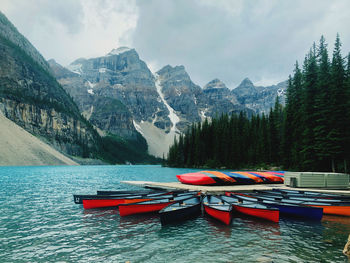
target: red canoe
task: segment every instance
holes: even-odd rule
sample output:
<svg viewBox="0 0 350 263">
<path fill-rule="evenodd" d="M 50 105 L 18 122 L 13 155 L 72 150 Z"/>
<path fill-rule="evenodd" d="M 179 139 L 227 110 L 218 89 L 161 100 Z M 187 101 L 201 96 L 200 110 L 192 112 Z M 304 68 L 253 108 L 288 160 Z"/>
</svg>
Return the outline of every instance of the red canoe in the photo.
<svg viewBox="0 0 350 263">
<path fill-rule="evenodd" d="M 231 223 L 232 219 L 232 215 L 231 210 L 232 212 L 232 206 L 229 204 L 214 196 L 206 196 L 203 200 L 204 209 L 207 214 L 216 219 L 228 225 Z"/>
<path fill-rule="evenodd" d="M 104 208 L 111 207 L 116 207 L 120 205 L 120 204 L 129 203 L 134 203 L 139 202 L 152 200 L 152 198 L 142 198 L 138 197 L 140 198 L 127 198 L 107 199 L 84 199 L 83 201 L 83 205 L 84 209 Z"/>
<path fill-rule="evenodd" d="M 82 201 L 84 209 L 104 208 L 111 207 L 116 207 L 121 204 L 126 203 L 132 203 L 146 201 L 151 200 L 155 198 L 171 197 L 173 193 L 169 192 L 161 192 L 157 193 L 153 193 L 137 195 L 131 195 L 117 196 L 109 195 L 111 196 L 101 195 L 86 195 L 84 196 Z"/>
<path fill-rule="evenodd" d="M 263 204 L 262 204 L 255 202 L 250 202 L 237 198 L 233 195 L 229 195 L 231 196 L 222 196 L 222 199 L 232 205 L 235 211 L 251 216 L 260 218 L 274 222 L 279 222 L 279 211 L 278 209 L 269 207 Z"/>
<path fill-rule="evenodd" d="M 169 205 L 181 200 L 187 199 L 192 196 L 196 196 L 192 193 L 188 194 L 181 194 L 175 197 L 174 196 L 170 198 L 162 198 L 154 199 L 147 201 L 140 202 L 134 203 L 126 203 L 118 205 L 119 209 L 120 216 L 126 216 L 136 214 L 144 213 L 155 212 L 159 211 Z"/>
<path fill-rule="evenodd" d="M 154 203 L 156 202 L 148 201 L 151 203 L 140 202 L 142 203 L 130 204 L 122 204 L 119 206 L 119 210 L 120 216 L 125 216 L 142 213 L 146 213 L 159 211 L 169 205 L 174 203 L 176 201 L 167 201 Z"/>
</svg>

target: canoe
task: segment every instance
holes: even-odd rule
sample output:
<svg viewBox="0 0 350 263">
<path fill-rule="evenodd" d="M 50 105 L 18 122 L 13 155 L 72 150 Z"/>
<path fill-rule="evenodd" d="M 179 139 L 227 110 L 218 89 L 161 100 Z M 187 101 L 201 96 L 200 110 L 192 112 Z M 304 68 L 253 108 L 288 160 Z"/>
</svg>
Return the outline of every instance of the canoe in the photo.
<svg viewBox="0 0 350 263">
<path fill-rule="evenodd" d="M 215 196 L 208 195 L 204 197 L 203 202 L 204 210 L 207 214 L 216 219 L 228 225 L 231 223 L 232 219 L 232 205 Z"/>
<path fill-rule="evenodd" d="M 233 196 L 242 200 L 260 203 L 270 207 L 278 208 L 281 216 L 284 216 L 298 218 L 302 218 L 312 220 L 321 220 L 323 215 L 323 209 L 318 207 L 314 207 L 303 205 L 301 202 L 292 204 L 290 203 L 285 203 L 284 200 L 280 201 L 263 199 L 259 197 L 253 196 L 249 196 L 245 194 L 235 193 L 237 194 L 229 193 L 228 192 L 224 194 L 228 196 Z"/>
<path fill-rule="evenodd" d="M 234 210 L 240 213 L 251 216 L 274 222 L 279 222 L 279 209 L 260 203 L 251 201 L 243 200 L 238 197 L 232 195 L 230 196 L 222 196 L 221 198 L 225 201 L 229 203 L 233 206 Z"/>
<path fill-rule="evenodd" d="M 280 193 L 283 195 L 292 196 L 296 196 L 315 197 L 321 197 L 325 199 L 335 199 L 346 200 L 350 200 L 350 195 L 343 195 L 328 193 L 324 193 L 309 191 L 296 190 L 286 189 L 279 189 L 275 188 L 271 190 L 275 193 Z"/>
<path fill-rule="evenodd" d="M 192 192 L 189 194 L 181 194 L 176 196 L 166 197 L 160 198 L 162 197 L 151 199 L 153 200 L 144 201 L 132 203 L 127 203 L 119 204 L 118 208 L 119 208 L 120 217 L 121 216 L 126 216 L 136 214 L 153 212 L 157 212 L 169 205 L 182 200 L 188 199 L 188 198 L 193 196 Z"/>
<path fill-rule="evenodd" d="M 126 203 L 131 203 L 151 200 L 155 198 L 161 198 L 170 197 L 174 196 L 170 193 L 164 193 L 160 194 L 158 193 L 156 194 L 132 195 L 116 196 L 91 196 L 88 198 L 84 198 L 82 202 L 83 204 L 84 209 L 105 208 L 112 207 L 116 207 L 121 204 Z"/>
<path fill-rule="evenodd" d="M 268 183 L 284 183 L 283 175 L 278 174 L 273 172 L 257 172 L 251 171 L 247 172 L 243 171 L 228 172 L 210 171 L 201 171 L 199 172 L 189 173 L 177 175 L 176 174 L 177 178 L 181 183 L 195 185 L 232 185 L 239 184 L 243 185 L 247 184 Z"/>
<path fill-rule="evenodd" d="M 78 204 L 82 204 L 83 199 L 90 199 L 96 197 L 104 196 L 108 196 L 112 197 L 112 196 L 116 197 L 123 196 L 128 196 L 141 195 L 150 194 L 167 193 L 167 191 L 155 191 L 133 190 L 129 191 L 131 190 L 127 191 L 97 191 L 97 194 L 95 195 L 85 195 L 73 194 L 73 197 L 74 203 Z M 106 193 L 109 192 L 111 193 Z"/>
<path fill-rule="evenodd" d="M 134 194 L 132 195 L 141 194 L 146 194 L 160 192 L 165 192 L 164 190 L 160 191 L 152 190 L 131 190 L 127 191 L 123 190 L 97 190 L 97 195 L 111 195 L 128 194 Z"/>
<path fill-rule="evenodd" d="M 283 176 L 276 173 L 270 172 L 249 172 L 252 174 L 257 176 L 264 177 L 267 179 L 267 183 L 284 183 L 284 178 Z"/>
<path fill-rule="evenodd" d="M 264 195 L 262 195 L 258 194 L 260 195 L 255 195 L 253 196 L 264 200 L 280 201 L 286 204 L 300 205 L 304 205 L 309 207 L 322 208 L 324 214 L 336 215 L 345 216 L 350 216 L 350 204 L 348 201 L 346 202 L 334 199 L 323 199 L 313 198 L 291 197 L 292 196 L 284 197 L 279 197 Z"/>
<path fill-rule="evenodd" d="M 184 200 L 178 201 L 174 203 L 167 206 L 159 211 L 160 219 L 162 225 L 181 222 L 182 221 L 194 218 L 200 215 L 201 211 L 201 197 L 199 196 L 195 196 Z"/>
<path fill-rule="evenodd" d="M 77 204 L 83 204 L 83 200 L 86 199 L 97 198 L 101 197 L 102 199 L 102 196 L 98 195 L 82 195 L 74 194 L 73 197 L 74 203 Z M 125 196 L 127 196 L 140 195 L 136 193 L 134 194 L 132 194 L 128 193 L 130 194 L 124 193 L 126 194 L 119 194 L 113 195 L 114 199 L 116 197 Z M 112 197 L 112 195 L 109 196 Z"/>
<path fill-rule="evenodd" d="M 276 200 L 283 199 L 291 199 L 303 201 L 309 201 L 314 202 L 312 201 L 330 203 L 335 204 L 333 203 L 344 204 L 349 204 L 350 206 L 350 199 L 332 198 L 327 198 L 326 196 L 318 195 L 301 195 L 303 194 L 293 195 L 285 194 L 277 192 L 271 191 L 264 191 L 256 190 L 250 195 L 254 196 L 265 197 L 275 198 Z"/>
</svg>

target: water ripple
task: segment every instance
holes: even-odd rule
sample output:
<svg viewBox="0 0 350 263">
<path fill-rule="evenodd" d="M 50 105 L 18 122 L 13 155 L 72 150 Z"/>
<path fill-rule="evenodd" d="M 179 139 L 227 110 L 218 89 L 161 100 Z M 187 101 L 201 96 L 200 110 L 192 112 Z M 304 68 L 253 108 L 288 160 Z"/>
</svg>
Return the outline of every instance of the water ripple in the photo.
<svg viewBox="0 0 350 263">
<path fill-rule="evenodd" d="M 121 218 L 116 209 L 90 210 L 84 211 L 82 207 L 73 203 L 72 193 L 93 193 L 98 189 L 138 189 L 120 184 L 121 180 L 142 180 L 173 181 L 177 179 L 174 175 L 194 170 L 163 168 L 156 166 L 83 166 L 79 167 L 0 167 L 0 262 L 153 262 L 332 262 L 346 262 L 341 252 L 350 229 L 349 218 L 327 216 L 319 223 L 283 219 L 279 224 L 271 223 L 250 218 L 234 217 L 232 225 L 226 226 L 206 216 L 201 216 L 194 220 L 174 225 L 162 226 L 157 215 L 143 215 Z"/>
</svg>

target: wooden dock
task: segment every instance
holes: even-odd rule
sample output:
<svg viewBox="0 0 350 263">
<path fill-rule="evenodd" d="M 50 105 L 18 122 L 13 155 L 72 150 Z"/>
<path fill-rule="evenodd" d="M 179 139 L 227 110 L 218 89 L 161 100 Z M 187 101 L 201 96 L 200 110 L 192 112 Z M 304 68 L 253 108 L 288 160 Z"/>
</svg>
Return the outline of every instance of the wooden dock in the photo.
<svg viewBox="0 0 350 263">
<path fill-rule="evenodd" d="M 200 191 L 204 193 L 222 193 L 227 191 L 244 192 L 250 192 L 256 190 L 271 190 L 274 188 L 285 189 L 298 190 L 313 191 L 323 193 L 329 193 L 345 195 L 350 195 L 350 189 L 344 190 L 323 189 L 319 188 L 292 188 L 283 184 L 264 184 L 242 185 L 215 186 L 203 186 L 191 185 L 183 184 L 179 182 L 162 182 L 140 181 L 121 181 L 121 183 L 142 187 L 164 189 L 189 190 L 196 191 Z"/>
</svg>

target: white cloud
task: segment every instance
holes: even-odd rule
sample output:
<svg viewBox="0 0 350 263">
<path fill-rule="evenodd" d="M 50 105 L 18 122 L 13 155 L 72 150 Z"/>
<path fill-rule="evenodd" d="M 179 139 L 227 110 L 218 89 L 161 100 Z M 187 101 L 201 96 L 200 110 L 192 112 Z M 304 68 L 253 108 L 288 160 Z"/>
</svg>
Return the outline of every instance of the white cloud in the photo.
<svg viewBox="0 0 350 263">
<path fill-rule="evenodd" d="M 350 51 L 350 0 L 282 0 L 215 0 L 149 0 L 145 1 L 129 0 L 61 0 L 57 1 L 45 0 L 0 0 L 2 10 L 15 25 L 34 45 L 47 58 L 53 58 L 61 64 L 66 65 L 79 57 L 94 57 L 104 55 L 114 48 L 121 46 L 135 47 L 142 60 L 146 61 L 153 71 L 157 71 L 164 65 L 184 65 L 193 81 L 202 86 L 214 78 L 219 78 L 230 88 L 234 88 L 234 84 L 240 83 L 243 78 L 248 77 L 255 83 L 264 84 L 287 79 L 292 72 L 297 59 L 301 64 L 306 53 L 315 40 L 316 44 L 322 34 L 326 37 L 331 55 L 336 33 L 339 32 L 343 46 L 344 56 Z"/>
<path fill-rule="evenodd" d="M 44 0 L 2 0 L 4 3 L 4 12 L 15 25 L 21 33 L 25 35 L 44 56 L 46 59 L 53 58 L 58 62 L 65 65 L 80 57 L 91 57 L 104 55 L 114 48 L 121 46 L 131 46 L 133 42 L 132 37 L 133 30 L 136 28 L 138 16 L 138 8 L 134 0 L 123 1 L 103 0 L 84 0 L 76 1 L 62 0 L 58 1 Z"/>
</svg>

